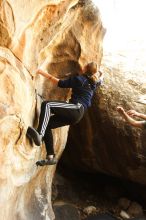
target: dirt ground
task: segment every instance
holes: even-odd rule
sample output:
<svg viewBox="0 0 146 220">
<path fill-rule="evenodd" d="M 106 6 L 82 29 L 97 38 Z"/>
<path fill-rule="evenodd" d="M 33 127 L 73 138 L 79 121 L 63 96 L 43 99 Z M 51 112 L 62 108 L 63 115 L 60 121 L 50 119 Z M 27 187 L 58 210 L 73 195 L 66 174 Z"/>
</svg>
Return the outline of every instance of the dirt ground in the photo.
<svg viewBox="0 0 146 220">
<path fill-rule="evenodd" d="M 120 198 L 126 198 L 131 201 L 139 203 L 145 213 L 146 207 L 146 186 L 143 186 L 123 180 L 113 177 L 102 174 L 93 174 L 81 173 L 66 169 L 62 167 L 58 167 L 56 177 L 55 175 L 53 186 L 53 194 L 52 198 L 53 202 L 59 201 L 63 201 L 67 203 L 73 204 L 79 211 L 81 220 L 83 220 L 90 215 L 86 210 L 87 207 L 94 206 L 97 210 L 93 210 L 92 214 L 103 213 L 108 213 L 118 218 L 118 219 L 122 219 L 120 215 L 121 210 L 119 206 L 118 202 Z"/>
</svg>

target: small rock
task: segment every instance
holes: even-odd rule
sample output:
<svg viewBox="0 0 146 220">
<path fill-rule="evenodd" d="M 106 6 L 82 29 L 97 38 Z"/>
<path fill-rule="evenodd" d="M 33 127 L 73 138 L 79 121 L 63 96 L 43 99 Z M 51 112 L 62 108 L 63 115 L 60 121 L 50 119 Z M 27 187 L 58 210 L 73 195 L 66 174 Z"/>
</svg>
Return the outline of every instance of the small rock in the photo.
<svg viewBox="0 0 146 220">
<path fill-rule="evenodd" d="M 118 202 L 118 205 L 121 209 L 126 210 L 129 208 L 131 201 L 126 198 L 120 198 Z"/>
<path fill-rule="evenodd" d="M 125 219 L 130 219 L 130 217 L 126 211 L 122 210 L 121 209 L 120 216 Z"/>
<path fill-rule="evenodd" d="M 88 215 L 95 213 L 97 210 L 95 206 L 89 206 L 85 208 L 84 208 L 83 212 Z"/>
<path fill-rule="evenodd" d="M 127 211 L 128 214 L 132 217 L 142 216 L 143 214 L 143 209 L 141 205 L 136 202 L 132 202 L 130 206 Z"/>
</svg>

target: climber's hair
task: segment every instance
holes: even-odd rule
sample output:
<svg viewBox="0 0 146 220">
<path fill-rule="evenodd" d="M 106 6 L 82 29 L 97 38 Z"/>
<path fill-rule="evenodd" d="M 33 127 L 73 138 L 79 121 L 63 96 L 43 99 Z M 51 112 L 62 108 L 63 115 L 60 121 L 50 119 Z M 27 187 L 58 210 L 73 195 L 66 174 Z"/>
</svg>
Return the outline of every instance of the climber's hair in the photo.
<svg viewBox="0 0 146 220">
<path fill-rule="evenodd" d="M 85 67 L 85 71 L 86 69 L 85 75 L 90 79 L 92 83 L 97 83 L 99 79 L 99 73 L 97 71 L 97 67 L 98 69 L 97 63 L 93 62 L 88 63 Z"/>
<path fill-rule="evenodd" d="M 93 62 L 91 62 L 86 65 L 86 70 L 87 74 L 92 75 L 97 72 L 97 63 Z"/>
</svg>

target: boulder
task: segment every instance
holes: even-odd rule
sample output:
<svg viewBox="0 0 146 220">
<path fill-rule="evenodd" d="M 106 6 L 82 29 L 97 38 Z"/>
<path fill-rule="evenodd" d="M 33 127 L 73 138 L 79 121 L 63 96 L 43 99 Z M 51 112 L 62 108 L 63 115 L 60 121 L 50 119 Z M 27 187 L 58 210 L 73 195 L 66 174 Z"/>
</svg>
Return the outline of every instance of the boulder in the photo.
<svg viewBox="0 0 146 220">
<path fill-rule="evenodd" d="M 132 202 L 130 206 L 127 211 L 128 214 L 132 217 L 139 217 L 143 216 L 144 212 L 143 214 L 143 209 L 141 205 L 140 204 L 136 202 Z"/>
<path fill-rule="evenodd" d="M 100 172 L 113 176 L 115 176 L 143 184 L 146 184 L 146 141 L 145 130 L 133 127 L 124 122 L 123 118 L 119 114 L 116 109 L 117 106 L 123 106 L 126 110 L 133 109 L 143 113 L 146 113 L 145 105 L 138 102 L 139 98 L 146 93 L 144 88 L 146 75 L 142 69 L 137 75 L 137 71 L 131 73 L 130 69 L 121 71 L 122 67 L 118 68 L 113 67 L 116 65 L 111 63 L 111 68 L 106 60 L 104 58 L 102 62 L 102 67 L 104 74 L 104 83 L 97 91 L 93 99 L 92 106 L 86 113 L 84 118 L 80 122 L 80 123 L 70 128 L 66 149 L 62 158 L 63 163 L 67 166 L 77 170 L 95 173 Z M 112 58 L 108 59 L 112 62 Z M 120 67 L 120 60 L 119 65 Z"/>
<path fill-rule="evenodd" d="M 97 209 L 95 206 L 89 206 L 85 208 L 84 208 L 83 212 L 88 215 L 96 213 Z"/>
<path fill-rule="evenodd" d="M 35 162 L 39 159 L 44 158 L 46 153 L 44 145 L 37 147 L 26 138 L 26 131 L 28 126 L 37 126 L 41 101 L 41 97 L 47 99 L 68 100 L 69 96 L 69 90 L 62 90 L 58 88 L 53 88 L 49 81 L 40 76 L 36 76 L 36 70 L 39 64 L 40 66 L 46 59 L 48 71 L 59 78 L 65 78 L 65 73 L 77 71 L 79 62 L 82 66 L 92 60 L 100 64 L 102 56 L 102 42 L 105 31 L 102 25 L 99 11 L 93 7 L 90 1 L 76 0 L 58 0 L 54 1 L 36 0 L 38 1 L 28 0 L 16 1 L 10 0 L 8 1 L 0 0 L 0 89 L 0 151 L 0 206 L 1 212 L 0 219 L 22 220 L 39 220 L 48 219 L 53 220 L 55 217 L 52 209 L 51 198 L 51 192 L 52 180 L 56 166 L 36 167 Z M 65 146 L 68 133 L 68 126 L 53 130 L 55 147 L 57 158 L 61 156 Z"/>
</svg>

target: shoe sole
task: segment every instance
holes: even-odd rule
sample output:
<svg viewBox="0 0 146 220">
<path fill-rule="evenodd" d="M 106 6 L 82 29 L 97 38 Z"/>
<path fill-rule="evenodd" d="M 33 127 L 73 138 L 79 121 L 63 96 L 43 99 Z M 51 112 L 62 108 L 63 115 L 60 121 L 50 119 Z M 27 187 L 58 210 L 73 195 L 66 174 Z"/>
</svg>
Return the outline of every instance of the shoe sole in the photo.
<svg viewBox="0 0 146 220">
<path fill-rule="evenodd" d="M 36 130 L 31 127 L 28 127 L 26 135 L 33 140 L 36 145 L 39 146 L 41 145 L 41 141 L 40 136 Z"/>
<path fill-rule="evenodd" d="M 38 166 L 43 166 L 50 165 L 54 165 L 58 162 L 56 161 L 52 162 L 54 161 L 39 160 L 41 161 L 37 161 L 36 164 Z"/>
</svg>

